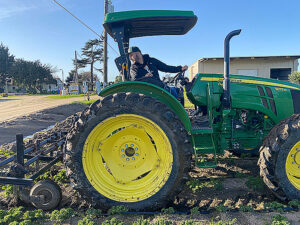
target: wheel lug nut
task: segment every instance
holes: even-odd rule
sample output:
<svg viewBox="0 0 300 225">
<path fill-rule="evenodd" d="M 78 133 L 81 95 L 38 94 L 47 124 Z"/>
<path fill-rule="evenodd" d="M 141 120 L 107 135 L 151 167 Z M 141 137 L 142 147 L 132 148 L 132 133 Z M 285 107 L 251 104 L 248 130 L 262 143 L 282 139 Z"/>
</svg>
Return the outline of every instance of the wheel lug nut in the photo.
<svg viewBox="0 0 300 225">
<path fill-rule="evenodd" d="M 292 164 L 295 164 L 295 161 L 293 161 Z"/>
<path fill-rule="evenodd" d="M 138 149 L 136 146 L 135 150 L 139 150 Z"/>
<path fill-rule="evenodd" d="M 134 156 L 133 158 L 132 156 L 132 160 L 135 160 Z"/>
<path fill-rule="evenodd" d="M 133 147 L 135 145 L 132 144 L 129 146 Z"/>
<path fill-rule="evenodd" d="M 125 147 L 127 148 L 128 146 L 126 143 Z"/>
<path fill-rule="evenodd" d="M 123 153 L 122 157 L 126 157 L 125 156 Z"/>
<path fill-rule="evenodd" d="M 131 159 L 127 158 L 125 159 L 128 161 Z"/>
<path fill-rule="evenodd" d="M 140 154 L 137 153 L 134 155 L 138 156 Z"/>
<path fill-rule="evenodd" d="M 294 157 L 294 154 L 292 154 L 291 157 Z"/>
<path fill-rule="evenodd" d="M 122 152 L 124 152 L 124 149 L 121 149 Z"/>
</svg>

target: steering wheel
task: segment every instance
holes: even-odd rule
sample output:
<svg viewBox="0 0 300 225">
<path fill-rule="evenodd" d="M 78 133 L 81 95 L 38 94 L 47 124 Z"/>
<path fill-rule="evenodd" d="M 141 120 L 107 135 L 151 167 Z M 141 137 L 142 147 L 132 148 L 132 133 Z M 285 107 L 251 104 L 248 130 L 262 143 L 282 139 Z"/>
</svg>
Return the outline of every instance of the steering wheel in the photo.
<svg viewBox="0 0 300 225">
<path fill-rule="evenodd" d="M 175 82 L 175 86 L 176 86 L 178 81 L 185 80 L 184 73 L 185 75 L 185 71 L 181 71 L 183 72 L 180 72 L 174 76 L 173 81 Z"/>
</svg>

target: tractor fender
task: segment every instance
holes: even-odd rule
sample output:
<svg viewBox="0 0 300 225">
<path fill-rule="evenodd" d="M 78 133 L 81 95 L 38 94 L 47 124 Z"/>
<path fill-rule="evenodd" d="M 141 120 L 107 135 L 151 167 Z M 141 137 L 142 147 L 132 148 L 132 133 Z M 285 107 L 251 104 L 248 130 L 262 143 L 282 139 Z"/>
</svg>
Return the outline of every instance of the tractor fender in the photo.
<svg viewBox="0 0 300 225">
<path fill-rule="evenodd" d="M 186 129 L 189 135 L 191 134 L 192 126 L 191 128 L 191 123 L 188 115 L 184 108 L 178 100 L 168 92 L 165 90 L 153 84 L 139 81 L 124 81 L 126 82 L 122 82 L 111 85 L 102 90 L 99 94 L 99 96 L 103 97 L 117 93 L 124 92 L 140 93 L 154 98 L 160 101 L 171 108 L 174 111 L 181 121 Z"/>
</svg>

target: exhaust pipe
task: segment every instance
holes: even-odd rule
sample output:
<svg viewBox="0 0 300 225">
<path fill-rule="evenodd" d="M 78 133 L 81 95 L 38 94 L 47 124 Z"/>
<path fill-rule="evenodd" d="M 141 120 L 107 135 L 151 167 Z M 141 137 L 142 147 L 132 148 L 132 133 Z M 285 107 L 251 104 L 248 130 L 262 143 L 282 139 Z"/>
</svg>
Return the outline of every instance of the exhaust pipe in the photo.
<svg viewBox="0 0 300 225">
<path fill-rule="evenodd" d="M 230 41 L 232 37 L 240 34 L 241 30 L 242 29 L 238 29 L 231 32 L 227 35 L 224 41 L 224 74 L 223 87 L 224 93 L 223 100 L 223 104 L 225 108 L 230 108 L 231 104 L 230 95 L 230 81 L 229 77 L 230 67 Z"/>
</svg>

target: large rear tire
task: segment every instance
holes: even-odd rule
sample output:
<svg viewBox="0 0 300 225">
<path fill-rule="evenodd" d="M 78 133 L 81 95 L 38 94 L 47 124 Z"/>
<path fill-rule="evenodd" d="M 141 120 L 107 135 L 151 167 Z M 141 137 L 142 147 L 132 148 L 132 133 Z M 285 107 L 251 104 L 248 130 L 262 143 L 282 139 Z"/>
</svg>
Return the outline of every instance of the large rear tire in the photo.
<svg viewBox="0 0 300 225">
<path fill-rule="evenodd" d="M 282 121 L 272 129 L 267 137 L 266 137 L 260 150 L 260 157 L 258 163 L 260 170 L 260 175 L 263 179 L 265 183 L 276 196 L 282 200 L 287 200 L 285 199 L 293 200 L 295 199 L 300 200 L 300 114 L 296 114 Z"/>
<path fill-rule="evenodd" d="M 67 137 L 65 164 L 67 168 L 67 172 L 81 196 L 94 206 L 99 206 L 105 209 L 113 206 L 122 204 L 133 210 L 152 210 L 163 207 L 179 193 L 188 177 L 188 172 L 191 166 L 192 147 L 185 129 L 178 117 L 170 108 L 153 98 L 144 95 L 132 93 L 118 93 L 97 101 L 84 111 Z"/>
</svg>

